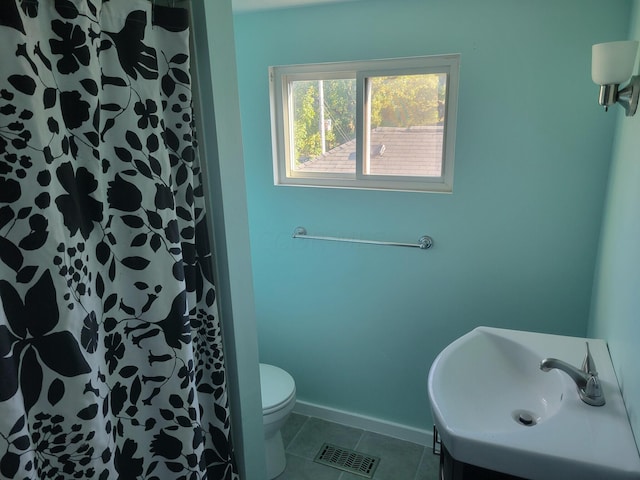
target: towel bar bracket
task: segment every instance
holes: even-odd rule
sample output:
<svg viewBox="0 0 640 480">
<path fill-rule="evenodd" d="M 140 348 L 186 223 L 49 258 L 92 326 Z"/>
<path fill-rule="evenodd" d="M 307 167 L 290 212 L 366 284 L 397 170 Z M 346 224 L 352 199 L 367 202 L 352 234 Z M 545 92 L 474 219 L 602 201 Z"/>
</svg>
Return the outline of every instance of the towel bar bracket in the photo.
<svg viewBox="0 0 640 480">
<path fill-rule="evenodd" d="M 422 249 L 428 249 L 432 247 L 433 245 L 433 240 L 430 236 L 424 235 L 419 238 L 419 248 Z"/>
</svg>

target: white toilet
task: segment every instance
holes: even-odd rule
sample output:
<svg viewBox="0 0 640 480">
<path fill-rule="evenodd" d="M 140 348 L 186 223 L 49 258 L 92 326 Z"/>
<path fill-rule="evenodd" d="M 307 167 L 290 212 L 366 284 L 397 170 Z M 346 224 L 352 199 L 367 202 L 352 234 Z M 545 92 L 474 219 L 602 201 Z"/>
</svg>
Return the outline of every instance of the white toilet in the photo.
<svg viewBox="0 0 640 480">
<path fill-rule="evenodd" d="M 260 363 L 260 371 L 261 391 L 263 414 L 263 421 L 265 433 L 265 446 L 267 470 L 267 478 L 272 479 L 279 475 L 285 469 L 286 463 L 284 447 L 280 430 L 286 421 L 295 404 L 295 382 L 291 375 L 280 368 L 270 365 Z"/>
</svg>

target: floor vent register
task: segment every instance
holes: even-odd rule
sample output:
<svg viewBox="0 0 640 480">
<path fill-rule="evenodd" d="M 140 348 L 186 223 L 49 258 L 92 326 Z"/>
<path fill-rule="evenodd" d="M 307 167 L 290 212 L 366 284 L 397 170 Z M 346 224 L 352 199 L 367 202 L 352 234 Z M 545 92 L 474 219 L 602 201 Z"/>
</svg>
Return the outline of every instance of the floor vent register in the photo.
<svg viewBox="0 0 640 480">
<path fill-rule="evenodd" d="M 315 458 L 314 462 L 329 466 L 344 471 L 367 478 L 372 478 L 377 467 L 380 461 L 380 458 L 372 456 L 330 444 L 324 443 Z"/>
</svg>

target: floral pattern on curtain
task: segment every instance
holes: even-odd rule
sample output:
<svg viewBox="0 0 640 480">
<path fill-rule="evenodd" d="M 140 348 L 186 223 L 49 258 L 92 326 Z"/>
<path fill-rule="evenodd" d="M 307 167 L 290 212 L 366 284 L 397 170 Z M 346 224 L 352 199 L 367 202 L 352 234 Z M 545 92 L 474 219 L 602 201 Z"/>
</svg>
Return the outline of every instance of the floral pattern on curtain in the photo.
<svg viewBox="0 0 640 480">
<path fill-rule="evenodd" d="M 230 422 L 225 374 L 201 174 L 193 123 L 187 10 L 154 6 L 145 0 L 0 0 L 0 478 L 162 479 L 237 479 L 230 439 Z"/>
</svg>

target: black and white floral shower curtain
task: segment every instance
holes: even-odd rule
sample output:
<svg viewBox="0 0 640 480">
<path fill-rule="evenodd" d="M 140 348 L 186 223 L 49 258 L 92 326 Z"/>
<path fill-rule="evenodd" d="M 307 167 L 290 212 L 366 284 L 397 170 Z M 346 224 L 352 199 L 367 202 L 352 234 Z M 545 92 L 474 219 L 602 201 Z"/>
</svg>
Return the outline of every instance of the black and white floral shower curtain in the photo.
<svg viewBox="0 0 640 480">
<path fill-rule="evenodd" d="M 227 392 L 199 162 L 193 130 L 188 42 L 188 14 L 182 9 L 155 7 L 147 0 L 0 0 L 0 478 L 195 479 L 238 479 L 232 459 Z"/>
</svg>

